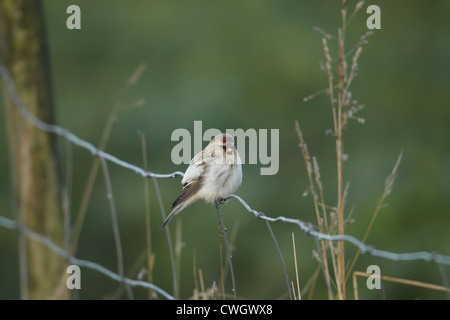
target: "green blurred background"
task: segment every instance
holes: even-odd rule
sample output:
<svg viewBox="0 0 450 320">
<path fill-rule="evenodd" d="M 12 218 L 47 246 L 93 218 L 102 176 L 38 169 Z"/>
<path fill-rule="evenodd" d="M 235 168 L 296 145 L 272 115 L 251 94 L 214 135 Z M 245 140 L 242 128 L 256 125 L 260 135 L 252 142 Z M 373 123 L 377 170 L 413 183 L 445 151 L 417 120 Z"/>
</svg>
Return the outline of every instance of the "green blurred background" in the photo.
<svg viewBox="0 0 450 320">
<path fill-rule="evenodd" d="M 171 133 L 179 127 L 193 132 L 194 120 L 203 120 L 203 129 L 280 129 L 280 170 L 275 176 L 259 175 L 261 164 L 243 166 L 244 181 L 236 193 L 255 209 L 273 217 L 281 215 L 316 223 L 311 196 L 301 196 L 309 185 L 294 126 L 294 119 L 299 121 L 311 154 L 317 156 L 325 189 L 326 203 L 331 206 L 336 202 L 336 165 L 334 140 L 324 133 L 333 126 L 329 99 L 323 94 L 304 104 L 303 98 L 327 87 L 327 77 L 318 64 L 324 60 L 320 34 L 312 30 L 315 25 L 334 35 L 340 23 L 340 1 L 122 1 L 114 0 L 80 1 L 44 0 L 56 103 L 57 123 L 89 142 L 98 144 L 102 130 L 124 84 L 139 64 L 145 63 L 147 67 L 139 82 L 128 94 L 127 103 L 144 98 L 145 104 L 139 108 L 124 108 L 119 114 L 106 150 L 123 160 L 142 167 L 142 151 L 138 130 L 146 134 L 150 170 L 160 173 L 186 170 L 187 165 L 175 166 L 171 160 Z M 346 211 L 356 220 L 346 228 L 346 233 L 362 238 L 383 189 L 385 179 L 391 171 L 400 152 L 404 151 L 395 186 L 386 206 L 379 215 L 367 242 L 379 248 L 395 252 L 428 251 L 450 255 L 450 151 L 449 146 L 450 104 L 450 44 L 449 1 L 368 1 L 347 30 L 347 48 L 351 48 L 367 30 L 365 10 L 370 3 L 381 7 L 381 30 L 375 30 L 359 61 L 359 74 L 352 87 L 353 97 L 366 106 L 359 114 L 367 121 L 362 125 L 353 120 L 346 131 L 345 150 L 349 157 L 345 164 L 345 180 L 350 182 Z M 281 264 L 264 222 L 256 219 L 233 199 L 221 208 L 229 234 L 235 234 L 233 260 L 239 297 L 255 299 L 288 298 Z M 194 266 L 202 270 L 206 288 L 220 283 L 219 237 L 216 211 L 213 206 L 198 202 L 170 222 L 173 239 L 178 224 L 182 224 L 182 250 L 180 266 L 180 298 L 191 298 L 194 288 Z M 146 248 L 143 179 L 126 169 L 110 165 L 124 255 L 125 271 L 130 270 Z M 82 232 L 77 257 L 94 261 L 116 272 L 117 264 L 110 214 L 103 177 L 99 173 Z M 305 285 L 317 266 L 313 253 L 315 241 L 292 225 L 279 223 L 272 226 L 284 256 L 291 279 L 295 280 L 291 232 L 295 233 L 301 288 Z M 362 255 L 354 270 L 365 271 L 370 264 L 379 264 L 384 275 L 439 284 L 449 280 L 449 268 L 426 262 L 397 262 Z M 19 299 L 17 233 L 0 227 L 0 299 Z M 150 182 L 152 244 L 155 255 L 154 284 L 172 293 L 172 281 L 166 235 L 157 231 L 162 221 L 154 187 Z M 73 147 L 72 218 L 77 212 L 93 158 L 87 151 Z M 13 218 L 2 92 L 0 179 L 0 215 Z M 117 283 L 94 271 L 82 268 L 82 288 L 78 296 L 82 299 L 108 298 L 117 290 Z M 442 299 L 447 296 L 441 292 L 385 282 L 385 297 L 392 299 Z M 179 178 L 158 180 L 166 212 L 181 190 Z M 81 30 L 68 30 L 66 9 L 71 3 L 81 7 Z M 359 298 L 382 298 L 380 291 L 365 289 L 365 280 L 359 279 Z M 313 298 L 328 298 L 321 274 Z M 135 298 L 147 298 L 147 290 L 139 288 L 133 290 Z M 347 260 L 353 257 L 356 248 L 346 243 Z M 231 294 L 231 277 L 227 275 L 226 291 Z M 61 154 L 66 151 L 66 141 L 59 140 Z M 335 58 L 336 41 L 330 40 L 329 44 Z M 350 281 L 348 297 L 353 298 Z"/>
</svg>

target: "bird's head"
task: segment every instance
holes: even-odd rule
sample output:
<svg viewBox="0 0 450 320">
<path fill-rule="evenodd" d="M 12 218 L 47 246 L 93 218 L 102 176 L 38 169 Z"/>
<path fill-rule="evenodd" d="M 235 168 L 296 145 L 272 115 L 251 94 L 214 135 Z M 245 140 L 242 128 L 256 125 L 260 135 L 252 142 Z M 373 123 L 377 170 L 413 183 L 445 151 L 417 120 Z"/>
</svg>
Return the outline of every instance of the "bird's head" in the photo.
<svg viewBox="0 0 450 320">
<path fill-rule="evenodd" d="M 233 153 L 235 149 L 234 144 L 234 138 L 230 135 L 225 133 L 221 133 L 214 137 L 212 141 L 211 142 L 214 146 L 216 150 L 221 150 L 228 155 L 234 154 Z"/>
</svg>

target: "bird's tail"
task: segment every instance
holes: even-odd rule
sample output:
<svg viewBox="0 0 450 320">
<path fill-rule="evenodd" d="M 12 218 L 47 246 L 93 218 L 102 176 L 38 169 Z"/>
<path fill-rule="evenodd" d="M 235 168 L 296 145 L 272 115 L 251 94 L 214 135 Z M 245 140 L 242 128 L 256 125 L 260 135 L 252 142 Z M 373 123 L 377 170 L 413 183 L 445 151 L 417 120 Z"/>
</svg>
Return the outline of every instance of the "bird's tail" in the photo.
<svg viewBox="0 0 450 320">
<path fill-rule="evenodd" d="M 175 206 L 168 216 L 167 216 L 165 220 L 161 226 L 159 230 L 160 231 L 162 231 L 164 228 L 173 217 L 185 208 L 191 203 L 187 202 L 182 202 Z"/>
</svg>

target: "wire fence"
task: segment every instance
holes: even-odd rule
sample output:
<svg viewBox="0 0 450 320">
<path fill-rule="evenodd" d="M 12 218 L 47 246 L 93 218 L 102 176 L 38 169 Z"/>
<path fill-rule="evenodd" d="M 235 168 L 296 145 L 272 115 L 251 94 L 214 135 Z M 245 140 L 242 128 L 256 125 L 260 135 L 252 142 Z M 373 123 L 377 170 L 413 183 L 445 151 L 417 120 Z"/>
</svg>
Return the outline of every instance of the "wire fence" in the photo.
<svg viewBox="0 0 450 320">
<path fill-rule="evenodd" d="M 270 217 L 260 211 L 255 210 L 240 197 L 235 194 L 229 197 L 236 199 L 249 212 L 257 218 L 265 221 L 273 238 L 285 270 L 286 278 L 289 287 L 289 282 L 283 260 L 276 240 L 270 227 L 270 223 L 282 222 L 296 225 L 306 234 L 312 236 L 318 241 L 322 240 L 331 241 L 345 241 L 357 247 L 361 253 L 394 261 L 416 261 L 421 260 L 436 263 L 440 265 L 450 265 L 450 256 L 443 255 L 435 252 L 422 251 L 399 253 L 378 249 L 350 235 L 334 235 L 318 232 L 311 223 L 304 222 L 300 220 L 282 216 Z M 0 73 L 4 80 L 9 97 L 22 116 L 33 125 L 43 131 L 54 134 L 89 152 L 94 156 L 101 159 L 104 169 L 106 161 L 108 161 L 133 172 L 145 178 L 159 179 L 183 176 L 183 172 L 178 171 L 166 174 L 155 173 L 124 161 L 96 147 L 92 144 L 80 138 L 66 129 L 57 125 L 45 123 L 30 113 L 18 95 L 13 81 L 7 68 L 0 64 Z M 112 279 L 133 287 L 142 287 L 154 290 L 169 300 L 177 298 L 157 286 L 148 282 L 130 279 L 122 275 L 123 271 L 117 274 L 97 263 L 76 258 L 66 250 L 58 246 L 48 238 L 35 232 L 13 220 L 0 215 L 0 227 L 16 230 L 27 237 L 43 244 L 72 264 L 96 270 Z"/>
<path fill-rule="evenodd" d="M 28 228 L 12 220 L 2 216 L 0 216 L 0 225 L 9 229 L 16 230 L 27 237 L 39 242 L 47 247 L 68 261 L 69 263 L 95 270 L 107 276 L 112 279 L 134 287 L 141 287 L 154 290 L 163 296 L 170 300 L 174 300 L 175 298 L 164 290 L 153 284 L 148 282 L 129 279 L 113 272 L 99 264 L 91 261 L 79 259 L 69 254 L 68 252 L 57 245 L 48 238 L 31 230 Z"/>
</svg>

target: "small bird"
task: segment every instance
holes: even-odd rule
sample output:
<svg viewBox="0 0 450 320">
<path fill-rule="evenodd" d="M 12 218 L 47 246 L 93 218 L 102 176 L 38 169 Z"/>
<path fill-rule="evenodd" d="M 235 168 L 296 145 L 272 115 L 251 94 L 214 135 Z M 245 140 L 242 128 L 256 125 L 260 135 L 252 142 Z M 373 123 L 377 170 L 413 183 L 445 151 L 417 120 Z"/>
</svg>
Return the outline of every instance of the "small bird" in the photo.
<svg viewBox="0 0 450 320">
<path fill-rule="evenodd" d="M 160 232 L 174 216 L 187 207 L 198 200 L 202 199 L 208 203 L 214 203 L 226 199 L 235 192 L 242 182 L 242 173 L 241 160 L 234 145 L 234 140 L 231 135 L 221 133 L 214 137 L 206 147 L 191 160 L 182 180 L 183 188 L 181 193 L 171 206 L 172 210 L 160 228 Z"/>
</svg>

